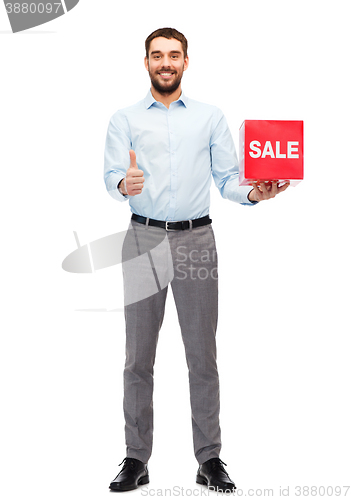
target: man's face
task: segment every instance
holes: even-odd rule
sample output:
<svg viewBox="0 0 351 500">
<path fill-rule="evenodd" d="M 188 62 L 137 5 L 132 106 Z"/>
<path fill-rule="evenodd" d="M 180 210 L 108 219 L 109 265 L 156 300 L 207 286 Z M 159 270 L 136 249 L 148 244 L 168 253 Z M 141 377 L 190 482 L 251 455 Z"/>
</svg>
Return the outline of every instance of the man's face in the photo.
<svg viewBox="0 0 351 500">
<path fill-rule="evenodd" d="M 149 58 L 145 57 L 145 66 L 149 73 L 152 85 L 160 94 L 167 95 L 172 94 L 179 86 L 182 78 L 183 72 L 188 66 L 188 55 L 185 59 L 181 42 L 175 39 L 169 39 L 162 37 L 157 37 L 150 42 Z"/>
</svg>

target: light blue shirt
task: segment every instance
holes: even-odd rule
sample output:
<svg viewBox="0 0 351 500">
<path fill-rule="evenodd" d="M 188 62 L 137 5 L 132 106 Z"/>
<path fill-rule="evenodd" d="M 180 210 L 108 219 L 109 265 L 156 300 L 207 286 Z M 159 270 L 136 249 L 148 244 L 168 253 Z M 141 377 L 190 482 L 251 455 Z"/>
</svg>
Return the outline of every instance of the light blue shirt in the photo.
<svg viewBox="0 0 351 500">
<path fill-rule="evenodd" d="M 221 110 L 214 106 L 202 103 L 188 98 L 182 93 L 179 99 L 171 103 L 169 109 L 161 103 L 156 101 L 149 90 L 146 98 L 132 106 L 117 111 L 112 117 L 108 127 L 105 150 L 104 179 L 109 194 L 118 201 L 129 201 L 131 211 L 138 215 L 164 221 L 177 221 L 195 219 L 209 214 L 210 202 L 210 189 L 212 177 L 223 198 L 242 204 L 253 205 L 246 197 L 253 187 L 238 185 L 238 161 L 233 140 L 225 118 Z M 130 165 L 129 150 L 135 150 L 138 168 L 143 171 L 145 180 L 142 193 L 134 196 L 122 196 L 117 187 Z"/>
</svg>

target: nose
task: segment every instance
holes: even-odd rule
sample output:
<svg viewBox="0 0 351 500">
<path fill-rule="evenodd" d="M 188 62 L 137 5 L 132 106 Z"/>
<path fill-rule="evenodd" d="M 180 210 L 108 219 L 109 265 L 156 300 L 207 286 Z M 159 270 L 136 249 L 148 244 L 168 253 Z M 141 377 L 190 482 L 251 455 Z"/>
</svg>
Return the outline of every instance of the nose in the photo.
<svg viewBox="0 0 351 500">
<path fill-rule="evenodd" d="M 172 66 L 171 65 L 171 60 L 169 56 L 167 55 L 165 55 L 163 61 L 163 66 L 168 67 Z"/>
</svg>

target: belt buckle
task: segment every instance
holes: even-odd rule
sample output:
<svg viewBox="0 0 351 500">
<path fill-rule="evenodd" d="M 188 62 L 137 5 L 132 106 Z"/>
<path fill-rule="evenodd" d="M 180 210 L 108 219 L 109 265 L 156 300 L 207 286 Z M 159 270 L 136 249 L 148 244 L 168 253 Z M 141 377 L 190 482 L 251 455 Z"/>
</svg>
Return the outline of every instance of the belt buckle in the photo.
<svg viewBox="0 0 351 500">
<path fill-rule="evenodd" d="M 172 229 L 168 228 L 168 224 L 170 223 L 174 223 L 176 221 L 165 221 L 165 227 L 166 231 L 176 231 L 176 229 Z"/>
</svg>

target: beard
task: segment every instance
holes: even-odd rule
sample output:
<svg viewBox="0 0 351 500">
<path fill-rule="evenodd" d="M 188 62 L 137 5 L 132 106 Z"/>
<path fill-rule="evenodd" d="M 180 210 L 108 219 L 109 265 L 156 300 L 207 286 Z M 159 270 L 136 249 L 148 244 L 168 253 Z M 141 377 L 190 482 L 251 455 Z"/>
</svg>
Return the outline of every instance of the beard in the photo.
<svg viewBox="0 0 351 500">
<path fill-rule="evenodd" d="M 150 73 L 150 71 L 149 70 L 149 74 L 152 86 L 162 95 L 169 95 L 176 91 L 179 87 L 181 82 L 183 71 L 180 75 L 177 73 L 175 73 L 176 76 L 172 84 L 168 84 L 167 80 L 165 82 L 157 80 L 155 76 Z"/>
</svg>

